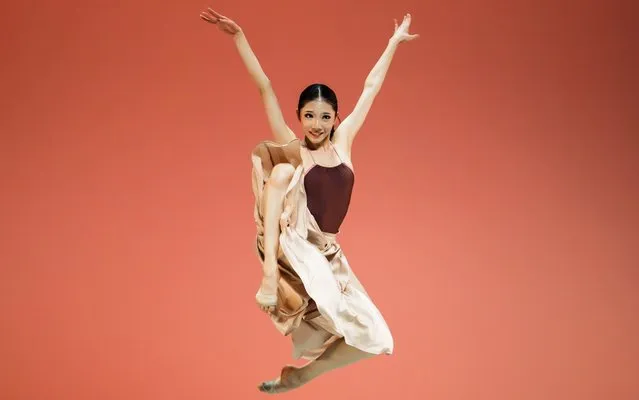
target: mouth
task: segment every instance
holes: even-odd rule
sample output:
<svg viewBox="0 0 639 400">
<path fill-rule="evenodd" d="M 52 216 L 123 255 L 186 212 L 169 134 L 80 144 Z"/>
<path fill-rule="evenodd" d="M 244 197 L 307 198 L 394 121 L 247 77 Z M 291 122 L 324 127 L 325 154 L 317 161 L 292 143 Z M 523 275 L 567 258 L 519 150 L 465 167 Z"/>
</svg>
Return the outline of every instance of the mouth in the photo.
<svg viewBox="0 0 639 400">
<path fill-rule="evenodd" d="M 308 133 L 310 134 L 310 135 L 315 138 L 318 138 L 322 136 L 322 132 L 317 133 L 312 131 Z"/>
</svg>

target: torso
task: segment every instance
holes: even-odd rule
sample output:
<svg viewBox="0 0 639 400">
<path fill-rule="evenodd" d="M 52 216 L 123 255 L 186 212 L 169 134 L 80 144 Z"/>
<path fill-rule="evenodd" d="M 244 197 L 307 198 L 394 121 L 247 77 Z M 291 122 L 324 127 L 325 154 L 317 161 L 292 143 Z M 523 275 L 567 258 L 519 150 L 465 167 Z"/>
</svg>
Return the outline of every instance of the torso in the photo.
<svg viewBox="0 0 639 400">
<path fill-rule="evenodd" d="M 322 231 L 335 234 L 337 233 L 348 211 L 354 183 L 354 174 L 352 166 L 347 158 L 339 152 L 337 148 L 331 144 L 334 154 L 339 162 L 328 163 L 328 160 L 321 160 L 313 155 L 311 150 L 303 146 L 303 158 L 305 174 L 304 179 L 304 184 L 307 197 L 307 206 Z"/>
</svg>

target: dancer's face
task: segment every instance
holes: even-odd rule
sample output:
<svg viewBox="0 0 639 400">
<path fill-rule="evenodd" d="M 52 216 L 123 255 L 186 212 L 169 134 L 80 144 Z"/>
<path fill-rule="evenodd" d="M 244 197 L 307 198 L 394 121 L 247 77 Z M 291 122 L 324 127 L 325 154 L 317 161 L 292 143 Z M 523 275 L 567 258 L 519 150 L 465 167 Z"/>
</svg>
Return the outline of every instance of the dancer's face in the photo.
<svg viewBox="0 0 639 400">
<path fill-rule="evenodd" d="M 300 111 L 299 117 L 306 137 L 311 143 L 318 144 L 328 138 L 335 122 L 335 117 L 336 113 L 331 105 L 321 99 L 307 102 Z"/>
</svg>

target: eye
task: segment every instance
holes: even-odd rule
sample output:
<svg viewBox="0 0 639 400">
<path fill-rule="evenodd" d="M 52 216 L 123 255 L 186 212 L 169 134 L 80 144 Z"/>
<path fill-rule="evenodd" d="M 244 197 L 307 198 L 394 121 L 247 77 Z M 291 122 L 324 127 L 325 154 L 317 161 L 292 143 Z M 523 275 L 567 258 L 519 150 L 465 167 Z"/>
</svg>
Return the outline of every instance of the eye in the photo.
<svg viewBox="0 0 639 400">
<path fill-rule="evenodd" d="M 324 119 L 326 120 L 330 120 L 331 116 L 329 115 L 324 115 Z"/>
<path fill-rule="evenodd" d="M 312 118 L 312 114 L 308 113 L 307 112 L 304 116 L 306 117 L 304 118 Z"/>
</svg>

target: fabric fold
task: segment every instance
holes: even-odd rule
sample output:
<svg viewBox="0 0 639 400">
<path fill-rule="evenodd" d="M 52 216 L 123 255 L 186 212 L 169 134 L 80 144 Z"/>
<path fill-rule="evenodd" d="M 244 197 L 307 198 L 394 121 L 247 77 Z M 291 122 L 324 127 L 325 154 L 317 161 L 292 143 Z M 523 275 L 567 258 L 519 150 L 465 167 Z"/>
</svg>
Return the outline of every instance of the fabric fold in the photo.
<svg viewBox="0 0 639 400">
<path fill-rule="evenodd" d="M 287 310 L 279 301 L 278 312 L 271 316 L 272 322 L 282 334 L 292 336 L 294 357 L 311 359 L 319 356 L 326 347 L 335 340 L 343 337 L 346 343 L 363 351 L 375 354 L 392 354 L 394 345 L 391 333 L 383 317 L 353 272 L 337 240 L 337 235 L 321 231 L 307 206 L 303 181 L 305 173 L 301 153 L 304 149 L 299 140 L 295 139 L 286 145 L 264 140 L 254 148 L 252 154 L 252 183 L 255 200 L 254 215 L 257 230 L 256 247 L 258 257 L 263 261 L 264 238 L 263 203 L 264 188 L 274 167 L 282 162 L 294 166 L 295 171 L 286 191 L 283 212 L 280 218 L 280 228 L 278 262 L 281 277 L 305 301 L 299 310 Z"/>
</svg>

